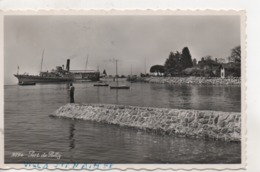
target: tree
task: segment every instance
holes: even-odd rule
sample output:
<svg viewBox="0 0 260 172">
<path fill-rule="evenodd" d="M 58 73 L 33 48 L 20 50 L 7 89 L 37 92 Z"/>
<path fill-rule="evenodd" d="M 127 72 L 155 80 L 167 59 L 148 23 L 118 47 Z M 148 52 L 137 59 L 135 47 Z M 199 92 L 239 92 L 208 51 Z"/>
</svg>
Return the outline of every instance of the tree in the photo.
<svg viewBox="0 0 260 172">
<path fill-rule="evenodd" d="M 216 60 L 213 60 L 212 56 L 208 55 L 206 56 L 201 58 L 201 64 L 204 65 L 211 65 L 209 66 L 214 65 L 218 63 Z"/>
<path fill-rule="evenodd" d="M 224 58 L 218 58 L 218 63 L 226 63 L 226 59 Z"/>
<path fill-rule="evenodd" d="M 151 67 L 150 70 L 151 73 L 157 73 L 157 75 L 159 75 L 165 72 L 164 66 L 162 65 L 155 65 Z"/>
<path fill-rule="evenodd" d="M 166 59 L 164 67 L 165 67 L 166 73 L 168 73 L 172 75 L 178 75 L 183 69 L 183 67 L 181 57 L 181 53 L 177 51 L 176 53 L 171 52 L 168 58 Z"/>
<path fill-rule="evenodd" d="M 176 53 L 170 52 L 170 54 L 168 58 L 166 59 L 165 63 L 164 67 L 165 65 L 166 74 L 176 75 L 180 75 L 184 69 L 189 68 L 191 68 L 193 65 L 193 63 L 190 52 L 188 48 L 189 47 L 184 47 L 181 53 L 177 51 Z"/>
<path fill-rule="evenodd" d="M 194 57 L 193 62 L 193 66 L 196 66 L 197 65 L 197 61 Z"/>
<path fill-rule="evenodd" d="M 107 76 L 106 70 L 104 68 L 103 75 Z"/>
<path fill-rule="evenodd" d="M 237 62 L 241 62 L 241 46 L 236 46 L 235 48 L 231 49 L 231 56 L 229 57 L 229 61 Z"/>
<path fill-rule="evenodd" d="M 208 55 L 204 57 L 203 57 L 205 61 L 212 61 L 212 56 Z"/>
<path fill-rule="evenodd" d="M 191 55 L 189 50 L 188 47 L 184 47 L 182 51 L 182 61 L 183 69 L 189 68 L 193 66 Z"/>
</svg>

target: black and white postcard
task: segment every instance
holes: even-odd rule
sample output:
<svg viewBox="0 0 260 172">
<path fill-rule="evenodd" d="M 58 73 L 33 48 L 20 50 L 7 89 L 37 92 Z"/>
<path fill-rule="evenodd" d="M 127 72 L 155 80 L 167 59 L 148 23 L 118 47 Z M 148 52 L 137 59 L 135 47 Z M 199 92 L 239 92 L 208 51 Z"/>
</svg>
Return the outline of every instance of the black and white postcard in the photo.
<svg viewBox="0 0 260 172">
<path fill-rule="evenodd" d="M 1 161 L 1 168 L 46 169 L 85 169 L 89 170 L 134 169 L 234 169 L 245 169 L 245 141 L 246 133 L 245 92 L 245 11 L 222 11 L 207 10 L 197 11 L 94 11 L 67 11 L 6 11 L 1 14 L 1 37 L 3 53 L 1 59 L 3 66 L 3 114 L 1 114 Z"/>
</svg>

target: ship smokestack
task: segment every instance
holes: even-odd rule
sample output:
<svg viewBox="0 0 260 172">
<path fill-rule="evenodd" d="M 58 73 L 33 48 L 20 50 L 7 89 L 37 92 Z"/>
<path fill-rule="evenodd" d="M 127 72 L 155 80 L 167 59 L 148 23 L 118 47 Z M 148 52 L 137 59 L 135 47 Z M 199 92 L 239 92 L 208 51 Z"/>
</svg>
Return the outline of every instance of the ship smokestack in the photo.
<svg viewBox="0 0 260 172">
<path fill-rule="evenodd" d="M 70 71 L 70 59 L 67 59 L 67 63 L 66 68 L 67 71 Z"/>
</svg>

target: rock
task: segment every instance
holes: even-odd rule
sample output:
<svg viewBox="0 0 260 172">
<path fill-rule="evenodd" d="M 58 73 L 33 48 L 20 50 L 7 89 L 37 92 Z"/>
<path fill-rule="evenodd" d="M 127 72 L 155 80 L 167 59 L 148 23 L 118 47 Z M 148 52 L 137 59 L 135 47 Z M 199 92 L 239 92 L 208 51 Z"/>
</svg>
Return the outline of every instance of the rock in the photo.
<svg viewBox="0 0 260 172">
<path fill-rule="evenodd" d="M 223 114 L 219 116 L 219 121 L 224 121 L 228 119 L 229 115 L 228 113 L 223 113 Z"/>
<path fill-rule="evenodd" d="M 206 119 L 201 118 L 199 121 L 201 124 L 207 124 L 208 122 L 208 120 Z"/>
<path fill-rule="evenodd" d="M 197 128 L 198 127 L 198 123 L 195 122 L 191 124 L 192 129 L 193 128 Z"/>
<path fill-rule="evenodd" d="M 214 124 L 217 124 L 218 122 L 219 115 L 218 117 L 217 115 L 214 119 Z"/>
<path fill-rule="evenodd" d="M 192 123 L 190 122 L 194 121 L 195 117 L 191 117 L 189 118 L 188 119 L 188 123 Z"/>
<path fill-rule="evenodd" d="M 204 118 L 204 113 L 203 112 L 199 112 L 198 117 L 198 119 Z"/>
<path fill-rule="evenodd" d="M 230 115 L 226 121 L 228 122 L 226 123 L 233 122 L 234 122 L 235 118 L 235 116 L 234 115 Z"/>
<path fill-rule="evenodd" d="M 222 128 L 221 131 L 221 133 L 227 133 L 228 132 L 228 128 L 224 127 L 226 128 Z"/>
<path fill-rule="evenodd" d="M 125 106 L 120 106 L 117 108 L 121 109 L 125 109 Z"/>
<path fill-rule="evenodd" d="M 220 127 L 224 127 L 225 126 L 225 122 L 223 121 L 219 121 L 218 126 Z"/>
<path fill-rule="evenodd" d="M 241 133 L 241 129 L 237 127 L 233 129 L 238 133 Z"/>
<path fill-rule="evenodd" d="M 183 126 L 187 126 L 189 124 L 185 122 L 182 123 Z"/>
<path fill-rule="evenodd" d="M 208 124 L 212 125 L 214 123 L 213 120 L 214 119 L 210 119 L 208 122 Z"/>
</svg>

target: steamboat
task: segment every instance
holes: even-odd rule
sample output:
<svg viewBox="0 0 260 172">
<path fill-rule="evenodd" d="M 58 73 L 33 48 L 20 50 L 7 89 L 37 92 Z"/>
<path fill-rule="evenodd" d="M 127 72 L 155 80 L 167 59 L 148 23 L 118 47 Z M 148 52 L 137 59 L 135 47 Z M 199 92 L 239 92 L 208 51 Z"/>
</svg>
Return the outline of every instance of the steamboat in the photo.
<svg viewBox="0 0 260 172">
<path fill-rule="evenodd" d="M 41 71 L 39 75 L 19 74 L 19 70 L 16 75 L 15 73 L 14 75 L 18 80 L 18 84 L 23 83 L 45 83 L 54 82 L 52 83 L 61 82 L 73 82 L 79 80 L 95 81 L 99 81 L 100 76 L 100 72 L 98 71 L 82 71 L 84 70 L 78 71 L 70 71 L 70 59 L 67 59 L 66 69 L 64 69 L 64 65 L 61 66 L 57 66 L 56 69 L 54 69 L 49 72 L 48 71 L 44 72 Z"/>
</svg>

